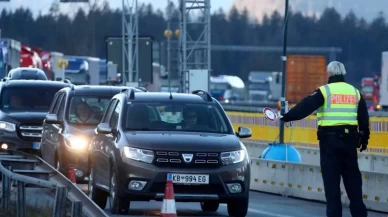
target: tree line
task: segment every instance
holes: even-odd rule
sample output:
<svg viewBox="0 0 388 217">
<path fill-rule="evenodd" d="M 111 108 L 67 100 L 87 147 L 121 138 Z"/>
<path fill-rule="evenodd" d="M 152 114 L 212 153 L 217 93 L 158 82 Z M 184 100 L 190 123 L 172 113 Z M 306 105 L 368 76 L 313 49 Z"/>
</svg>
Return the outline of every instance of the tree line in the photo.
<svg viewBox="0 0 388 217">
<path fill-rule="evenodd" d="M 60 14 L 58 4 L 53 2 L 48 15 L 39 15 L 35 20 L 32 12 L 28 9 L 20 8 L 12 12 L 3 10 L 0 17 L 0 27 L 2 31 L 2 37 L 12 38 L 26 44 L 43 47 L 48 50 L 60 52 L 70 55 L 76 55 L 93 56 L 102 58 L 106 57 L 105 37 L 121 35 L 121 11 L 111 9 L 107 1 L 101 6 L 91 5 L 88 14 L 80 9 L 73 18 Z M 344 62 L 348 70 L 347 79 L 354 84 L 359 84 L 361 78 L 381 71 L 381 53 L 388 49 L 388 28 L 385 18 L 381 12 L 370 24 L 357 16 L 352 12 L 343 16 L 333 8 L 327 8 L 323 13 L 320 18 L 304 16 L 300 13 L 291 12 L 289 16 L 288 37 L 288 45 L 295 47 L 300 46 L 323 47 L 340 47 L 344 51 L 337 55 L 337 60 Z M 265 17 L 261 23 L 250 19 L 246 10 L 239 12 L 235 7 L 227 14 L 221 9 L 211 15 L 212 44 L 225 45 L 280 46 L 283 42 L 283 17 L 277 11 Z M 238 52 L 222 51 L 213 51 L 212 56 L 212 75 L 227 74 L 240 76 L 243 80 L 247 79 L 249 71 L 281 71 L 280 54 Z M 139 34 L 153 36 L 156 41 L 162 42 L 166 40 L 163 33 L 166 28 L 166 12 L 159 10 L 155 10 L 152 5 L 144 5 L 139 6 Z M 172 6 L 176 12 L 176 7 Z"/>
</svg>

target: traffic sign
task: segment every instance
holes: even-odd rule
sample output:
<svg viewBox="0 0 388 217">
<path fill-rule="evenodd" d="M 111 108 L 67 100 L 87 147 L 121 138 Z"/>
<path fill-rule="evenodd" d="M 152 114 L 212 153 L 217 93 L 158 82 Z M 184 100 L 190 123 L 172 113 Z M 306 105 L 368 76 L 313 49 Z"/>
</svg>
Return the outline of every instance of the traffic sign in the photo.
<svg viewBox="0 0 388 217">
<path fill-rule="evenodd" d="M 275 112 L 270 108 L 267 108 L 267 107 L 263 109 L 263 113 L 264 113 L 266 119 L 270 121 L 275 121 L 277 120 L 277 116 Z"/>
<path fill-rule="evenodd" d="M 67 68 L 68 66 L 68 60 L 64 59 L 59 59 L 57 63 L 59 68 L 64 68 L 62 67 Z"/>
</svg>

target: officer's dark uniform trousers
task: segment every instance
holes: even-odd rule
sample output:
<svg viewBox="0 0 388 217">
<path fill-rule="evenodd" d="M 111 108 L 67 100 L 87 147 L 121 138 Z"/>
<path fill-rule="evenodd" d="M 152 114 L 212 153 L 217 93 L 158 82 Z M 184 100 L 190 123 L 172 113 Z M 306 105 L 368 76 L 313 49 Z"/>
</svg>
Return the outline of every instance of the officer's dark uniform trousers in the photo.
<svg viewBox="0 0 388 217">
<path fill-rule="evenodd" d="M 356 128 L 346 133 L 342 132 L 344 128 L 338 132 L 325 129 L 318 129 L 318 137 L 320 149 L 320 160 L 327 204 L 327 217 L 342 217 L 342 208 L 340 188 L 340 181 L 342 176 L 347 195 L 350 201 L 350 208 L 352 217 L 367 217 L 367 211 L 362 198 L 362 177 L 358 165 L 358 156 L 357 151 L 358 141 Z"/>
</svg>

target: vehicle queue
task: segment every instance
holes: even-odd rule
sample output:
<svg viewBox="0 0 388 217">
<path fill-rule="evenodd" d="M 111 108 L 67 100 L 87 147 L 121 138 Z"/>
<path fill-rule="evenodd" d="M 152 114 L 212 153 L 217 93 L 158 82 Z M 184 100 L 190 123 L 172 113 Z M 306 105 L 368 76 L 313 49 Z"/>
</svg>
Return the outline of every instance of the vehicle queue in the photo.
<svg viewBox="0 0 388 217">
<path fill-rule="evenodd" d="M 242 217 L 247 216 L 249 200 L 250 172 L 250 160 L 245 147 L 240 139 L 251 137 L 251 129 L 240 127 L 238 132 L 234 132 L 232 125 L 221 105 L 208 92 L 200 90 L 188 94 L 148 92 L 143 88 L 107 86 L 74 85 L 67 81 L 50 81 L 40 76 L 41 71 L 30 71 L 24 68 L 17 76 L 3 79 L 0 83 L 0 111 L 0 128 L 2 132 L 2 149 L 20 149 L 40 155 L 43 159 L 66 176 L 69 168 L 75 168 L 76 181 L 88 183 L 90 198 L 103 209 L 109 199 L 112 214 L 128 214 L 131 201 L 139 201 L 162 200 L 167 177 L 171 177 L 174 186 L 176 202 L 200 202 L 203 211 L 213 212 L 217 211 L 220 203 L 226 203 L 229 216 Z M 167 114 L 174 114 L 176 118 L 170 119 Z"/>
</svg>

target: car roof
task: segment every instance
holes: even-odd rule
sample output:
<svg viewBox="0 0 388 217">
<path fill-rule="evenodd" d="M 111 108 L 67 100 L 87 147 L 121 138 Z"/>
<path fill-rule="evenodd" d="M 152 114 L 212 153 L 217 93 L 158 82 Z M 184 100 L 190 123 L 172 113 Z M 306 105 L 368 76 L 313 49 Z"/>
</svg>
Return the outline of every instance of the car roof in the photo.
<svg viewBox="0 0 388 217">
<path fill-rule="evenodd" d="M 46 80 L 8 80 L 4 82 L 2 82 L 3 84 L 4 85 L 8 87 L 36 87 L 34 86 L 41 87 L 55 87 L 62 88 L 70 85 L 68 84 L 63 82 Z M 28 91 L 27 89 L 26 91 Z"/>
<path fill-rule="evenodd" d="M 72 87 L 72 91 L 73 95 L 96 95 L 113 96 L 121 92 L 121 90 L 129 87 L 119 86 L 112 86 L 94 85 L 76 85 Z"/>
<path fill-rule="evenodd" d="M 170 99 L 170 93 L 162 92 L 136 92 L 135 95 L 135 99 L 131 99 L 131 101 L 135 103 L 138 102 L 182 102 L 191 103 L 189 102 L 196 103 L 214 103 L 215 99 L 211 98 L 214 100 L 212 101 L 207 101 L 206 99 L 206 95 L 202 96 L 202 95 L 193 94 L 181 93 L 171 93 L 172 99 Z"/>
<path fill-rule="evenodd" d="M 38 68 L 24 67 L 19 67 L 17 68 L 12 69 L 8 72 L 11 73 L 13 73 L 21 71 L 26 71 L 24 70 L 31 71 L 36 71 L 45 73 L 44 72 L 44 71 Z"/>
</svg>

